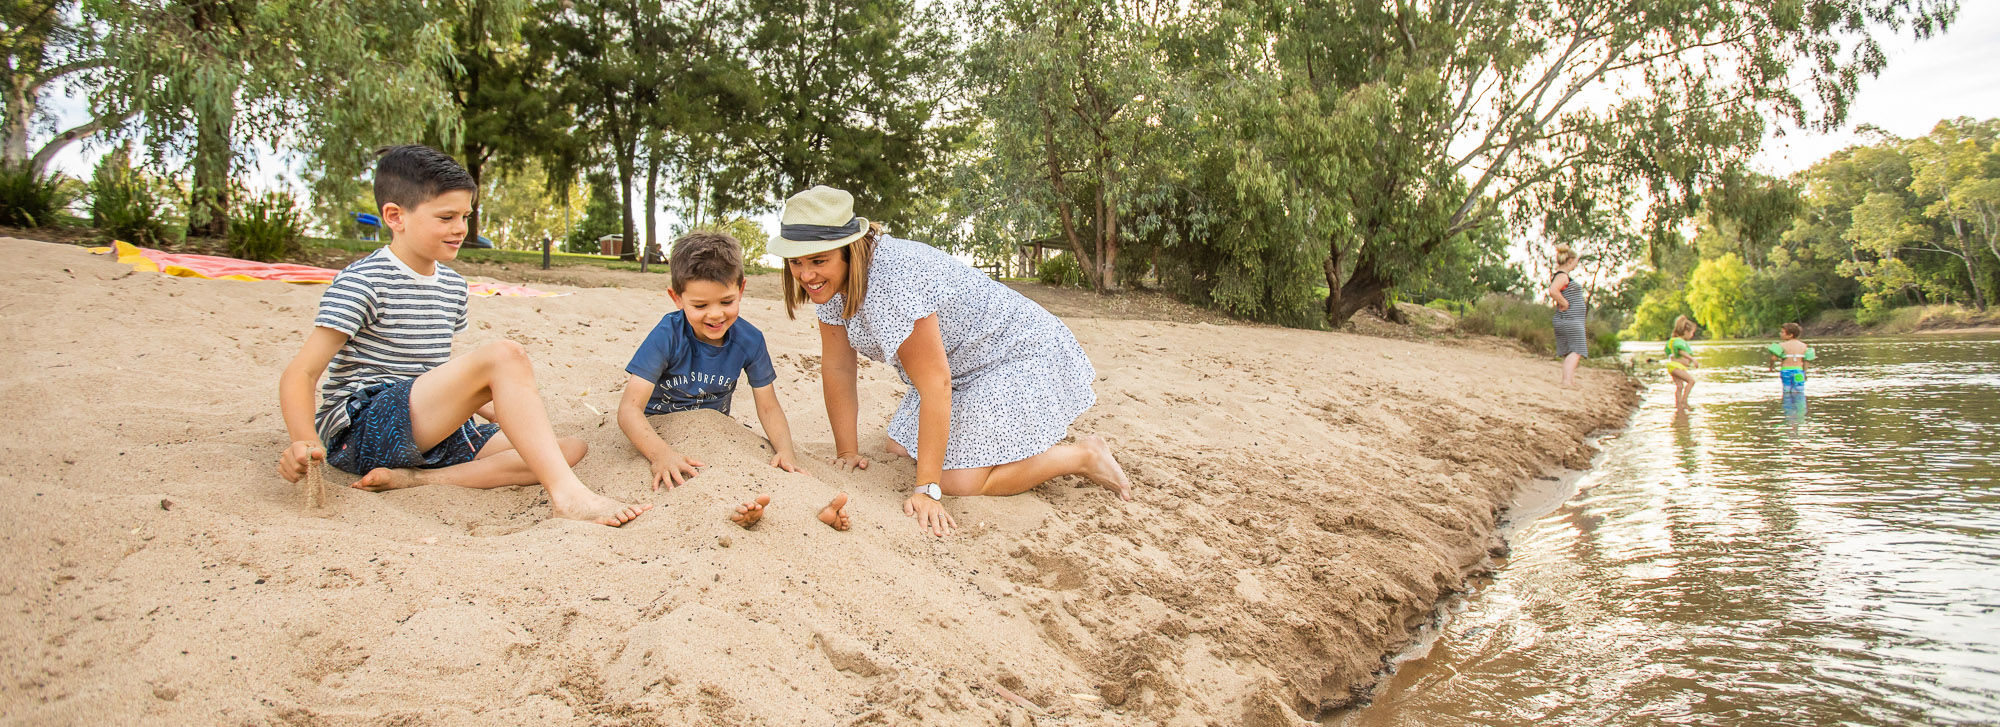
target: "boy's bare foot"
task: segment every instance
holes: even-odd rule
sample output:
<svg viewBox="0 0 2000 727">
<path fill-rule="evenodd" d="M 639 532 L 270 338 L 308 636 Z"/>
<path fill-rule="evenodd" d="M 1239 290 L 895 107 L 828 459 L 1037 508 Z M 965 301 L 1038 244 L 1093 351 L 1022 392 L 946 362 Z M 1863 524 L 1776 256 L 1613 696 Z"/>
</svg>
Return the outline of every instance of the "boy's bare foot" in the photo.
<svg viewBox="0 0 2000 727">
<path fill-rule="evenodd" d="M 767 494 L 759 494 L 753 501 L 739 504 L 730 519 L 740 526 L 747 529 L 759 522 L 771 500 L 771 496 Z"/>
<path fill-rule="evenodd" d="M 377 468 L 370 471 L 359 480 L 352 484 L 353 488 L 377 492 L 414 487 L 426 484 L 417 469 L 399 469 Z"/>
<path fill-rule="evenodd" d="M 1082 473 L 1085 477 L 1113 492 L 1126 502 L 1131 500 L 1131 483 L 1106 443 L 1098 436 L 1092 435 L 1081 438 L 1077 444 L 1091 454 Z"/>
<path fill-rule="evenodd" d="M 628 523 L 644 512 L 653 508 L 653 504 L 629 504 L 591 492 L 575 497 L 575 502 L 552 500 L 552 512 L 555 517 L 595 523 L 615 527 Z"/>
<path fill-rule="evenodd" d="M 845 512 L 848 496 L 842 491 L 836 495 L 818 514 L 818 520 L 838 531 L 847 531 L 850 526 L 850 518 Z"/>
</svg>

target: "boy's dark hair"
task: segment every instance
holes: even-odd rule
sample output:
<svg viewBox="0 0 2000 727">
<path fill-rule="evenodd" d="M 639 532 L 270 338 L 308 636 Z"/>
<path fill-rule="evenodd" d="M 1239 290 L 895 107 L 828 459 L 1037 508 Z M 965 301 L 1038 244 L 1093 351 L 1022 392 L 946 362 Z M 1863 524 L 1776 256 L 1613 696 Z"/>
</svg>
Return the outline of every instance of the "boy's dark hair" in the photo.
<svg viewBox="0 0 2000 727">
<path fill-rule="evenodd" d="M 1783 333 L 1793 338 L 1799 338 L 1802 334 L 1802 327 L 1797 322 L 1787 322 L 1782 325 L 1781 329 Z"/>
<path fill-rule="evenodd" d="M 742 247 L 739 242 L 727 233 L 697 230 L 682 236 L 673 243 L 673 251 L 669 261 L 672 288 L 676 294 L 684 292 L 689 283 L 698 280 L 715 282 L 728 286 L 741 284 L 745 279 Z"/>
<path fill-rule="evenodd" d="M 410 210 L 449 191 L 466 190 L 477 194 L 477 187 L 469 173 L 448 155 L 423 145 L 401 145 L 379 149 L 373 189 L 378 212 L 391 202 L 406 210 Z"/>
</svg>

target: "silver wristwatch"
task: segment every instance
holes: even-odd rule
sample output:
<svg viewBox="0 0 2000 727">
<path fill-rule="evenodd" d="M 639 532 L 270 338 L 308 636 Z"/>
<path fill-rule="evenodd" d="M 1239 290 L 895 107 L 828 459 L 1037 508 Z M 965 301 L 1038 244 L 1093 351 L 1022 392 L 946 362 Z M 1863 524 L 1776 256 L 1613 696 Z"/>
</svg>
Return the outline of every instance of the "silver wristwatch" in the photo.
<svg viewBox="0 0 2000 727">
<path fill-rule="evenodd" d="M 927 495 L 935 501 L 941 501 L 942 497 L 941 487 L 936 483 L 926 483 L 915 488 L 915 492 Z"/>
</svg>

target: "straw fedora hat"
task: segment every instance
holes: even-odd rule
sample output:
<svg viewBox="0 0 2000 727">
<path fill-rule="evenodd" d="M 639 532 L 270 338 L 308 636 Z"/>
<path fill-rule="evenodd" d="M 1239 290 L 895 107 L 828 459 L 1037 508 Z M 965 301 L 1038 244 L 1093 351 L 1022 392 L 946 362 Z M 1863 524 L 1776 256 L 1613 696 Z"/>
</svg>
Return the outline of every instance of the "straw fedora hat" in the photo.
<svg viewBox="0 0 2000 727">
<path fill-rule="evenodd" d="M 853 197 L 850 193 L 820 184 L 788 198 L 784 205 L 780 220 L 781 232 L 770 239 L 767 245 L 767 252 L 786 259 L 803 257 L 841 248 L 861 238 L 869 229 L 869 221 L 853 214 Z"/>
</svg>

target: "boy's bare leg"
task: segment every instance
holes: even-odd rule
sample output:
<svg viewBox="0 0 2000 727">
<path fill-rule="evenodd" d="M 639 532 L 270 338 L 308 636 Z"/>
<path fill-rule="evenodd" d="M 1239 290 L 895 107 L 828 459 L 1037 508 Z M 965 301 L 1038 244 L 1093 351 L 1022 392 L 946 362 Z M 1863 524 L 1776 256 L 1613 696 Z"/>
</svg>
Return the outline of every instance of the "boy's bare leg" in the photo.
<svg viewBox="0 0 2000 727">
<path fill-rule="evenodd" d="M 765 509 L 771 501 L 771 496 L 767 494 L 760 494 L 752 501 L 742 503 L 737 506 L 734 513 L 730 516 L 731 521 L 746 529 L 756 524 L 764 514 Z"/>
<path fill-rule="evenodd" d="M 494 416 L 528 470 L 547 489 L 555 516 L 614 526 L 625 524 L 653 506 L 649 504 L 630 505 L 592 492 L 571 471 L 555 435 L 535 383 L 532 363 L 520 344 L 505 340 L 481 347 L 469 355 L 453 359 L 417 378 L 410 393 L 412 436 L 419 448 L 428 449 L 452 434 L 483 405 L 492 402 Z"/>
<path fill-rule="evenodd" d="M 838 531 L 845 531 L 849 529 L 851 522 L 845 511 L 848 497 L 844 492 L 840 492 L 819 512 L 817 517 L 820 521 Z"/>
<path fill-rule="evenodd" d="M 1014 495 L 1028 490 L 1060 475 L 1081 475 L 1115 493 L 1123 500 L 1130 500 L 1131 483 L 1105 442 L 1095 435 L 1081 438 L 1075 445 L 1058 445 L 1034 457 L 993 467 L 946 470 L 940 487 L 945 494 L 956 496 L 988 495 L 997 496 Z"/>
<path fill-rule="evenodd" d="M 400 469 L 376 468 L 351 486 L 362 490 L 381 491 L 427 485 L 446 485 L 480 489 L 538 484 L 538 479 L 503 434 L 495 435 L 471 462 L 437 469 Z M 570 467 L 576 465 L 587 452 L 587 445 L 581 438 L 565 437 L 557 440 Z"/>
</svg>

